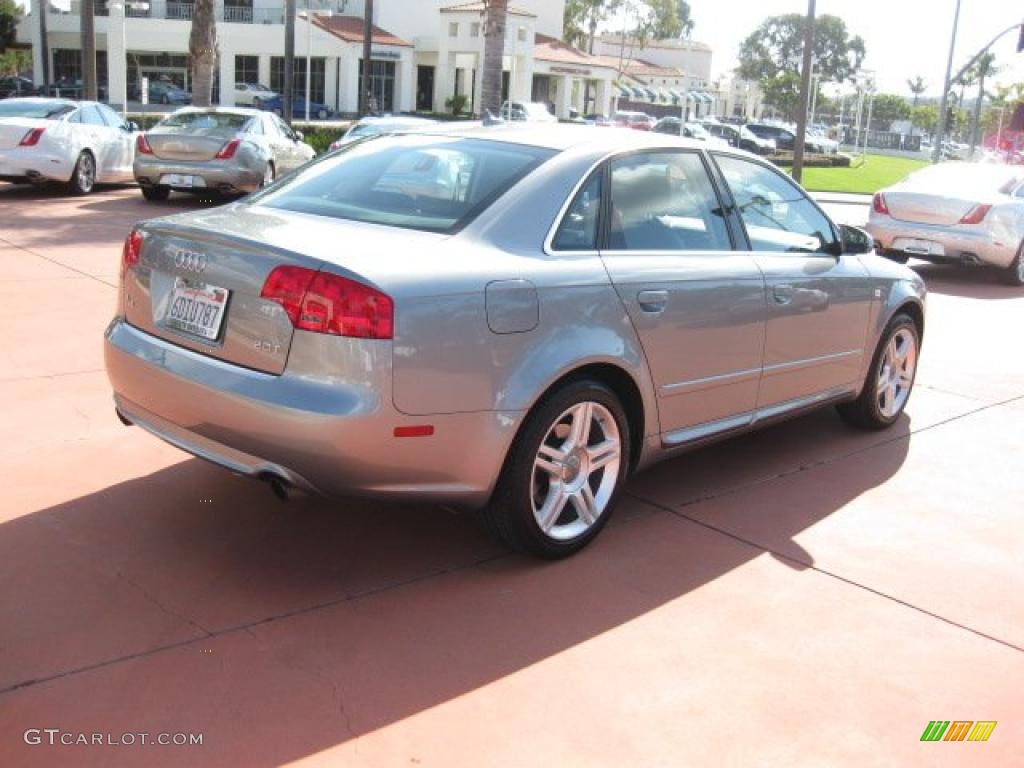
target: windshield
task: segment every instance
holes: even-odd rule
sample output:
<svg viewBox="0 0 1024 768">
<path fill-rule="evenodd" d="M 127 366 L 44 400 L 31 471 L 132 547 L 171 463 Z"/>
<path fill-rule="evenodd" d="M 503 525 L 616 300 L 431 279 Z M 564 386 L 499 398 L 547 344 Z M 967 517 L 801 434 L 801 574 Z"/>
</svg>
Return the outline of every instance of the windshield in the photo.
<svg viewBox="0 0 1024 768">
<path fill-rule="evenodd" d="M 257 205 L 335 218 L 436 232 L 452 232 L 464 226 L 508 189 L 554 154 L 552 150 L 485 140 L 446 137 L 398 136 L 370 142 L 354 143 L 346 150 L 326 156 L 297 174 L 287 183 L 250 199 Z"/>
<path fill-rule="evenodd" d="M 187 130 L 198 130 L 225 129 L 236 131 L 242 130 L 247 123 L 254 118 L 250 115 L 222 112 L 185 112 L 167 117 L 158 124 L 155 128 L 179 128 Z"/>
<path fill-rule="evenodd" d="M 0 100 L 0 118 L 9 117 L 21 117 L 43 119 L 56 119 L 75 109 L 75 105 L 65 102 L 27 100 L 23 101 L 15 100 Z"/>
</svg>

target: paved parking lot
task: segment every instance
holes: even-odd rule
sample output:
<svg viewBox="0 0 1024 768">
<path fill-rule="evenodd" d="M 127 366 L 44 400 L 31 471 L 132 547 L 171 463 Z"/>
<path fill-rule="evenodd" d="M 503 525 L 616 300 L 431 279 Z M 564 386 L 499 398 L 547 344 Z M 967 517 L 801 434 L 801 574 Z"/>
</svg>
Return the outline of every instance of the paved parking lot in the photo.
<svg viewBox="0 0 1024 768">
<path fill-rule="evenodd" d="M 1024 471 L 1023 292 L 1002 286 L 988 274 L 922 266 L 931 294 L 919 379 L 905 416 L 889 433 L 852 432 L 829 410 L 664 463 L 634 479 L 611 527 L 581 556 L 559 563 L 540 563 L 509 554 L 489 539 L 475 519 L 432 508 L 302 499 L 283 505 L 265 487 L 208 465 L 117 422 L 102 367 L 101 334 L 112 314 L 121 242 L 134 220 L 205 204 L 176 196 L 164 207 L 145 203 L 135 188 L 104 190 L 82 199 L 0 184 L 0 465 L 6 486 L 0 506 L 0 766 L 274 766 L 288 763 L 366 766 L 731 766 L 1016 765 L 1024 751 Z M 931 720 L 991 720 L 999 723 L 986 743 L 921 743 Z M 25 744 L 26 729 L 110 735 L 117 745 Z M 141 745 L 139 734 L 202 734 L 202 745 Z"/>
</svg>

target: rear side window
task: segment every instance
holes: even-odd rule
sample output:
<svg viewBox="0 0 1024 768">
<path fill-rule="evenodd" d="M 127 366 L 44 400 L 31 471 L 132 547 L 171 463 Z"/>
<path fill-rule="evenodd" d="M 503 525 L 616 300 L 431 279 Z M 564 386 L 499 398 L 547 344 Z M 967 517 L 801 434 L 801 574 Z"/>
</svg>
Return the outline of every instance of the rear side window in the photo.
<svg viewBox="0 0 1024 768">
<path fill-rule="evenodd" d="M 608 246 L 610 250 L 641 251 L 708 251 L 731 250 L 732 246 L 720 204 L 703 162 L 697 152 L 661 152 L 633 154 L 613 160 L 611 165 L 610 212 Z"/>
<path fill-rule="evenodd" d="M 87 106 L 80 109 L 81 121 L 82 123 L 90 125 L 102 126 L 107 127 L 98 109 L 93 106 Z"/>
<path fill-rule="evenodd" d="M 603 181 L 603 172 L 599 170 L 580 189 L 566 213 L 552 243 L 552 249 L 562 251 L 592 251 L 598 248 L 598 230 Z"/>
<path fill-rule="evenodd" d="M 800 188 L 781 174 L 761 164 L 741 158 L 728 156 L 716 156 L 716 161 L 726 179 L 754 250 L 781 252 L 831 252 L 835 242 L 835 234 L 829 220 L 806 196 Z"/>
<path fill-rule="evenodd" d="M 548 149 L 485 140 L 428 136 L 398 136 L 355 145 L 344 151 L 326 156 L 292 178 L 289 184 L 251 199 L 259 205 L 343 219 L 435 232 L 452 232 L 464 226 L 502 194 L 555 153 Z"/>
</svg>

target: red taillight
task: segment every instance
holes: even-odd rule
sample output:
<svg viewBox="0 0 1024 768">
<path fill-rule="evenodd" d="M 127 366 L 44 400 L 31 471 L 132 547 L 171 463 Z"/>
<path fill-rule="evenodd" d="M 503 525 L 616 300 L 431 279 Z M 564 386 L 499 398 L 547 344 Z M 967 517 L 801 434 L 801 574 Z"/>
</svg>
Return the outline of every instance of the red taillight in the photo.
<svg viewBox="0 0 1024 768">
<path fill-rule="evenodd" d="M 434 433 L 434 425 L 416 425 L 412 426 L 395 427 L 393 433 L 395 437 L 415 437 L 432 436 Z"/>
<path fill-rule="evenodd" d="M 241 142 L 241 139 L 232 139 L 225 144 L 216 155 L 215 159 L 223 160 L 230 159 L 234 156 Z"/>
<path fill-rule="evenodd" d="M 282 266 L 274 269 L 267 278 L 261 292 L 261 297 L 278 302 L 285 310 L 295 328 L 320 333 L 360 338 L 389 339 L 393 338 L 393 300 L 385 294 L 361 283 L 327 272 L 319 272 L 302 267 Z"/>
<path fill-rule="evenodd" d="M 961 219 L 959 223 L 972 225 L 980 223 L 986 216 L 992 206 L 985 204 L 977 204 L 966 214 Z"/>
<path fill-rule="evenodd" d="M 884 195 L 880 193 L 876 193 L 873 197 L 872 202 L 872 206 L 875 213 L 886 215 L 890 215 Z"/>
<path fill-rule="evenodd" d="M 142 243 L 142 238 L 141 233 L 137 230 L 132 230 L 126 239 L 123 246 L 122 253 L 121 276 L 123 278 L 128 268 L 138 263 L 140 258 Z"/>
<path fill-rule="evenodd" d="M 45 127 L 37 127 L 29 130 L 22 139 L 18 145 L 24 147 L 29 147 L 37 145 L 41 137 L 45 131 Z"/>
<path fill-rule="evenodd" d="M 145 134 L 140 133 L 137 137 L 136 142 L 136 150 L 138 154 L 152 155 L 154 154 L 153 150 L 149 144 Z"/>
</svg>

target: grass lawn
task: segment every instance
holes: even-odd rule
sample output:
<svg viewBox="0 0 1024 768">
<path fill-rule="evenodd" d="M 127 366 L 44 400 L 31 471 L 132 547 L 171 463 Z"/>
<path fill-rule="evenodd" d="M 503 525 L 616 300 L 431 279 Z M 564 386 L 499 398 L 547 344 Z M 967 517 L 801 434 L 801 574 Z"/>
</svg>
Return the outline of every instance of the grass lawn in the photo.
<svg viewBox="0 0 1024 768">
<path fill-rule="evenodd" d="M 873 194 L 879 190 L 897 182 L 913 171 L 926 166 L 928 162 L 923 160 L 877 155 L 868 155 L 863 164 L 858 167 L 842 168 L 805 168 L 803 174 L 803 185 L 807 190 L 852 193 Z"/>
</svg>

